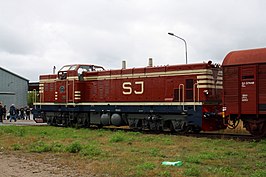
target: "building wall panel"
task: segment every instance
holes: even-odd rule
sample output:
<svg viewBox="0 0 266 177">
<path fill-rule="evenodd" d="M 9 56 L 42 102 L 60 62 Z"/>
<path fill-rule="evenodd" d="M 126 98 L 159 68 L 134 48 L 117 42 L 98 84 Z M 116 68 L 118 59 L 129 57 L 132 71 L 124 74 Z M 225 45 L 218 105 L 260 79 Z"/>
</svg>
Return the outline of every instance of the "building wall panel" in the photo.
<svg viewBox="0 0 266 177">
<path fill-rule="evenodd" d="M 11 104 L 15 104 L 16 107 L 22 107 L 27 106 L 27 100 L 28 84 L 28 80 L 25 79 L 2 68 L 0 68 L 0 100 L 5 106 L 6 104 L 8 108 Z"/>
</svg>

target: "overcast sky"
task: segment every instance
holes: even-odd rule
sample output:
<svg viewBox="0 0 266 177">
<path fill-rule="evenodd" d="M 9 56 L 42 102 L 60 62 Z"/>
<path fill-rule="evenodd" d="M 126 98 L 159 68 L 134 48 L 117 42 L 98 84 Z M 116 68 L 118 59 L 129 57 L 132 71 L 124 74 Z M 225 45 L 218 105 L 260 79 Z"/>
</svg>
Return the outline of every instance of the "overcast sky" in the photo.
<svg viewBox="0 0 266 177">
<path fill-rule="evenodd" d="M 266 47 L 266 0 L 260 0 L 0 0 L 0 66 L 6 69 L 32 81 L 38 81 L 39 75 L 52 73 L 53 66 L 59 69 L 66 64 L 84 63 L 101 65 L 108 69 L 114 69 L 121 68 L 122 59 L 127 61 L 127 67 L 142 67 L 148 65 L 148 58 L 154 58 L 154 65 L 185 64 L 185 50 L 183 41 L 167 34 L 171 32 L 185 39 L 188 46 L 188 63 L 201 62 L 211 60 L 217 63 L 221 63 L 225 55 L 232 50 Z"/>
</svg>

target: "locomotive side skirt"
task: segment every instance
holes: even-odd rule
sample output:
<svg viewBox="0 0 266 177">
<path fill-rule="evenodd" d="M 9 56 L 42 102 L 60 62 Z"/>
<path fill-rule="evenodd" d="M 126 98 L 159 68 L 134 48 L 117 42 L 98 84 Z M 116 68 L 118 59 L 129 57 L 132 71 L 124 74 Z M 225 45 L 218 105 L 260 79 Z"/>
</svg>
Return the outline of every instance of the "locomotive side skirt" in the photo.
<svg viewBox="0 0 266 177">
<path fill-rule="evenodd" d="M 218 115 L 215 119 L 215 115 L 208 115 L 211 113 L 206 111 L 206 115 L 202 115 L 202 108 L 204 107 L 200 102 L 195 106 L 188 103 L 183 107 L 180 102 L 175 104 L 153 103 L 146 103 L 142 106 L 141 103 L 110 103 L 112 104 L 102 103 L 93 104 L 85 103 L 73 106 L 72 104 L 67 105 L 49 104 L 35 105 L 38 107 L 42 106 L 38 115 L 44 117 L 48 123 L 53 125 L 74 126 L 77 124 L 82 124 L 86 122 L 86 126 L 93 125 L 105 126 L 112 125 L 118 126 L 129 125 L 130 128 L 135 129 L 169 130 L 174 131 L 190 131 L 197 132 L 201 130 L 207 131 L 220 129 L 221 127 L 217 128 L 217 122 L 221 121 Z M 208 122 L 203 127 L 203 117 Z M 83 120 L 78 120 L 80 115 L 86 116 L 80 119 Z M 212 120 L 213 125 L 209 124 Z M 37 113 L 34 114 L 38 117 Z"/>
</svg>

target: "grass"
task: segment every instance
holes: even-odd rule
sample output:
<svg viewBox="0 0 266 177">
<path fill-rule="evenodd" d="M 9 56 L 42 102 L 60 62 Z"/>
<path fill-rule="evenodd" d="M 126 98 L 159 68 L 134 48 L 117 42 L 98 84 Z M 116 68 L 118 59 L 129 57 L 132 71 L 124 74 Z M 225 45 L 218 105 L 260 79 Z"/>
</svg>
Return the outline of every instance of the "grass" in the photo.
<svg viewBox="0 0 266 177">
<path fill-rule="evenodd" d="M 113 132 L 106 130 L 76 129 L 45 126 L 40 127 L 12 126 L 2 126 L 0 129 L 0 151 L 15 151 L 19 153 L 57 154 L 62 157 L 68 157 L 61 160 L 66 161 L 73 159 L 77 162 L 85 164 L 77 166 L 82 168 L 89 164 L 92 166 L 91 171 L 101 176 L 162 176 L 166 177 L 183 176 L 246 176 L 259 177 L 266 176 L 266 139 L 259 142 L 244 142 L 232 140 L 197 138 L 181 136 L 161 135 L 149 135 L 136 132 L 127 132 L 119 131 Z M 183 162 L 182 167 L 166 166 L 161 165 L 161 161 L 177 161 L 179 160 Z"/>
</svg>

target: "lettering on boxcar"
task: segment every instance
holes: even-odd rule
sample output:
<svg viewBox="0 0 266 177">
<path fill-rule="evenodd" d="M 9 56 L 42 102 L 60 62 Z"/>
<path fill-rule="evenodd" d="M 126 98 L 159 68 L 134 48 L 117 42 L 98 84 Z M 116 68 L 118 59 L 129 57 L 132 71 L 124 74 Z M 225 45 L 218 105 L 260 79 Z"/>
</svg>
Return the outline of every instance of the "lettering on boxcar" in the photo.
<svg viewBox="0 0 266 177">
<path fill-rule="evenodd" d="M 254 85 L 256 83 L 253 81 L 242 81 L 242 85 L 241 83 L 242 87 L 246 87 L 248 85 Z"/>
<path fill-rule="evenodd" d="M 248 94 L 242 94 L 242 102 L 247 102 L 248 100 Z"/>
</svg>

